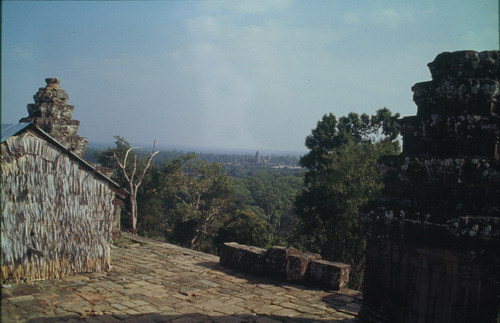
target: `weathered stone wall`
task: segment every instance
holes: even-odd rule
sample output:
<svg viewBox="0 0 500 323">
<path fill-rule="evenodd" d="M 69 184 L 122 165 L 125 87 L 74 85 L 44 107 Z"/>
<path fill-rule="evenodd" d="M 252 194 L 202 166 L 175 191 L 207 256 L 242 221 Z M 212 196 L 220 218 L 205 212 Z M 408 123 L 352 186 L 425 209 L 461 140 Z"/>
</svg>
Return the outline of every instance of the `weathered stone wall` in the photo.
<svg viewBox="0 0 500 323">
<path fill-rule="evenodd" d="M 402 322 L 491 322 L 497 319 L 499 299 L 499 262 L 498 249 L 500 210 L 500 124 L 499 110 L 500 82 L 499 51 L 475 52 L 473 50 L 439 54 L 429 66 L 433 80 L 413 85 L 414 100 L 418 107 L 417 115 L 400 119 L 398 123 L 403 137 L 403 153 L 399 156 L 385 158 L 382 163 L 387 173 L 386 189 L 382 198 L 371 203 L 362 213 L 366 225 L 368 242 L 364 286 L 363 317 L 368 320 Z"/>
<path fill-rule="evenodd" d="M 56 278 L 83 272 L 96 272 L 110 270 L 110 245 L 114 214 L 118 208 L 114 205 L 115 193 L 106 181 L 97 177 L 90 171 L 81 168 L 79 163 L 50 143 L 28 132 L 8 138 L 1 146 L 1 224 L 2 250 L 0 260 L 0 276 L 2 283 Z"/>
<path fill-rule="evenodd" d="M 83 157 L 88 141 L 86 138 L 80 137 L 77 133 L 80 122 L 72 119 L 72 114 L 75 107 L 66 103 L 69 99 L 66 91 L 60 88 L 60 80 L 56 78 L 45 78 L 47 86 L 40 88 L 34 96 L 35 104 L 28 104 L 27 108 L 29 116 L 21 119 L 20 122 L 30 122 L 35 124 L 78 156 Z"/>
<path fill-rule="evenodd" d="M 223 244 L 220 254 L 220 263 L 228 267 L 258 275 L 272 276 L 281 279 L 285 279 L 290 282 L 297 283 L 306 283 L 314 285 L 327 290 L 338 290 L 346 286 L 349 280 L 350 266 L 346 264 L 322 260 L 320 254 L 305 253 L 293 248 L 288 248 L 276 246 L 266 249 L 250 246 L 242 245 L 232 242 L 228 242 Z"/>
<path fill-rule="evenodd" d="M 365 283 L 363 294 L 364 300 L 363 317 L 372 322 L 493 322 L 496 317 L 497 299 L 495 295 L 498 287 L 494 281 L 498 278 L 496 263 L 490 259 L 481 259 L 481 255 L 461 251 L 430 246 L 426 242 L 420 245 L 394 240 L 382 239 L 372 241 L 368 244 Z"/>
</svg>

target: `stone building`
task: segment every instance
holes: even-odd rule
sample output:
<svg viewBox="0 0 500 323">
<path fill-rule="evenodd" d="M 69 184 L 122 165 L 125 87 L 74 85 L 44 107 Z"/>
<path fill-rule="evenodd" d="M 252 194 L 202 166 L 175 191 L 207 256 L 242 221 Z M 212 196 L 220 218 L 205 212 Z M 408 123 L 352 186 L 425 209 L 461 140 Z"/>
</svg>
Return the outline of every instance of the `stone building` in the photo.
<svg viewBox="0 0 500 323">
<path fill-rule="evenodd" d="M 74 107 L 65 104 L 68 95 L 58 87 L 59 81 L 55 79 L 47 79 L 47 87 L 40 90 L 35 97 L 35 104 L 28 105 L 30 117 L 24 119 L 32 122 L 7 125 L 2 125 L 2 133 L 0 150 L 1 168 L 1 234 L 2 252 L 0 258 L 1 282 L 16 282 L 55 278 L 82 272 L 94 272 L 110 270 L 110 245 L 113 233 L 119 228 L 120 210 L 127 192 L 93 166 L 81 158 L 87 141 L 77 135 L 78 121 L 70 119 Z M 51 135 L 42 129 L 49 131 Z"/>
<path fill-rule="evenodd" d="M 71 119 L 75 107 L 66 103 L 69 99 L 66 91 L 60 88 L 60 80 L 56 78 L 45 78 L 46 86 L 42 88 L 39 88 L 38 92 L 34 95 L 35 104 L 28 104 L 28 117 L 20 119 L 20 123 L 25 123 L 29 122 L 34 124 L 39 128 L 58 141 L 78 156 L 83 157 L 88 141 L 86 138 L 80 137 L 77 133 L 81 121 Z"/>
<path fill-rule="evenodd" d="M 418 110 L 416 115 L 400 119 L 398 123 L 403 139 L 403 151 L 401 155 L 384 158 L 383 165 L 387 173 L 386 189 L 381 199 L 370 204 L 362 213 L 367 229 L 367 250 L 362 314 L 368 321 L 409 322 L 493 322 L 498 320 L 499 286 L 500 150 L 500 70 L 499 51 L 461 51 L 441 53 L 428 65 L 433 80 L 415 84 L 412 89 Z"/>
</svg>

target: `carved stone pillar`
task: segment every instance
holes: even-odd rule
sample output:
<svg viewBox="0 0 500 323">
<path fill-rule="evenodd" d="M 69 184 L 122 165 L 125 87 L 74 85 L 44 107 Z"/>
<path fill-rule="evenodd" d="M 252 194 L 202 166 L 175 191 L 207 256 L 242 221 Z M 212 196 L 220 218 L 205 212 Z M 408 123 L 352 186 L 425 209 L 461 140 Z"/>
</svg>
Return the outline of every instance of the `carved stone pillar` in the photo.
<svg viewBox="0 0 500 323">
<path fill-rule="evenodd" d="M 386 188 L 381 199 L 373 202 L 361 213 L 366 225 L 368 239 L 362 316 L 369 321 L 414 322 L 492 322 L 498 316 L 499 276 L 500 163 L 499 51 L 460 51 L 440 53 L 429 65 L 433 80 L 415 84 L 412 89 L 418 109 L 416 116 L 401 118 L 398 123 L 403 137 L 403 153 L 399 156 L 386 157 L 382 162 L 387 172 Z"/>
<path fill-rule="evenodd" d="M 34 96 L 35 104 L 28 104 L 27 108 L 28 112 L 28 117 L 20 119 L 20 122 L 30 122 L 35 124 L 41 129 L 65 146 L 71 151 L 81 157 L 83 157 L 88 142 L 87 138 L 80 137 L 77 133 L 80 122 L 72 119 L 72 114 L 75 107 L 71 105 L 67 104 L 68 98 L 67 92 L 60 88 L 60 80 L 56 78 L 46 78 L 46 87 L 40 88 Z"/>
</svg>

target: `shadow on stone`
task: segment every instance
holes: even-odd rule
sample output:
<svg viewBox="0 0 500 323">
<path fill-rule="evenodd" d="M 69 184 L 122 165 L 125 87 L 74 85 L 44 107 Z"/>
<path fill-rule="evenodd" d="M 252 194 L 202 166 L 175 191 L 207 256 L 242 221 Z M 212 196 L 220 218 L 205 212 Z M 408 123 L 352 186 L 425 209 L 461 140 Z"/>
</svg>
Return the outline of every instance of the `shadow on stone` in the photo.
<svg viewBox="0 0 500 323">
<path fill-rule="evenodd" d="M 333 292 L 339 289 L 334 289 L 328 288 L 327 283 L 323 286 L 319 286 L 315 284 L 312 284 L 306 281 L 300 282 L 293 282 L 287 281 L 285 277 L 271 276 L 261 276 L 253 273 L 243 272 L 224 266 L 217 262 L 205 261 L 207 262 L 199 262 L 195 265 L 214 270 L 219 271 L 237 278 L 245 279 L 249 284 L 262 284 L 276 286 L 286 286 L 298 289 L 305 290 L 321 290 L 329 292 Z M 357 294 L 361 295 L 361 292 L 353 291 L 348 289 L 349 292 L 353 292 Z M 343 294 L 347 289 L 341 289 Z"/>
<path fill-rule="evenodd" d="M 333 293 L 329 295 L 322 298 L 322 301 L 328 306 L 334 309 L 339 312 L 357 316 L 361 308 L 362 304 L 362 294 L 360 291 L 348 290 L 342 290 L 342 293 Z"/>
<path fill-rule="evenodd" d="M 315 285 L 300 284 L 289 282 L 284 278 L 281 279 L 275 276 L 268 277 L 264 277 L 249 273 L 243 273 L 224 266 L 216 262 L 200 262 L 195 265 L 219 271 L 237 278 L 245 279 L 248 284 L 254 285 L 259 284 L 286 288 L 298 290 L 321 290 L 332 293 L 327 296 L 323 297 L 322 301 L 324 305 L 338 311 L 340 316 L 344 315 L 344 314 L 357 316 L 362 304 L 362 292 L 343 288 L 337 291 L 326 288 L 321 288 Z M 295 321 L 295 317 L 292 321 L 290 317 L 291 322 Z M 299 320 L 298 322 L 303 322 Z"/>
<path fill-rule="evenodd" d="M 237 270 L 224 266 L 217 262 L 199 262 L 195 265 L 210 269 L 219 271 L 236 278 L 245 279 L 247 283 L 252 284 L 260 284 L 276 286 L 297 286 L 297 285 L 289 283 L 284 279 L 280 279 L 275 277 L 271 277 L 261 276 L 253 273 L 241 272 Z M 303 286 L 299 286 L 302 288 L 308 288 Z"/>
<path fill-rule="evenodd" d="M 35 323 L 76 322 L 94 322 L 113 323 L 117 322 L 144 323 L 149 322 L 154 323 L 159 322 L 186 323 L 190 322 L 209 323 L 213 323 L 217 322 L 224 323 L 278 323 L 280 322 L 295 323 L 330 322 L 356 322 L 355 319 L 342 318 L 342 313 L 333 313 L 331 317 L 326 318 L 322 320 L 304 317 L 290 317 L 275 315 L 264 315 L 236 314 L 229 316 L 222 315 L 220 316 L 206 315 L 197 313 L 178 315 L 167 315 L 156 313 L 150 313 L 134 315 L 107 315 L 83 317 L 79 317 L 75 315 L 69 315 L 50 318 L 40 318 L 28 320 L 27 323 Z"/>
</svg>

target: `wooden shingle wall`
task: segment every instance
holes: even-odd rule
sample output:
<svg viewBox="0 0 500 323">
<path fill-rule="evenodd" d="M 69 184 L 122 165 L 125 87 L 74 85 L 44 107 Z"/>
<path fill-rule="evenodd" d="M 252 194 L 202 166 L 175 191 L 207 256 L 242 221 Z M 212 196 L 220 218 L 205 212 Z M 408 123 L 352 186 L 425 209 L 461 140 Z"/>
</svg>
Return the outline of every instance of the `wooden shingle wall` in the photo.
<svg viewBox="0 0 500 323">
<path fill-rule="evenodd" d="M 105 181 L 96 178 L 93 173 L 79 167 L 79 163 L 53 145 L 29 132 L 8 138 L 1 146 L 1 282 L 11 281 L 16 282 L 55 278 L 82 272 L 98 272 L 110 269 L 110 243 L 114 208 L 113 201 L 115 194 Z"/>
</svg>

